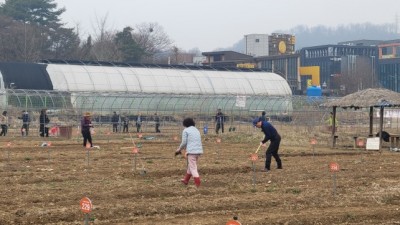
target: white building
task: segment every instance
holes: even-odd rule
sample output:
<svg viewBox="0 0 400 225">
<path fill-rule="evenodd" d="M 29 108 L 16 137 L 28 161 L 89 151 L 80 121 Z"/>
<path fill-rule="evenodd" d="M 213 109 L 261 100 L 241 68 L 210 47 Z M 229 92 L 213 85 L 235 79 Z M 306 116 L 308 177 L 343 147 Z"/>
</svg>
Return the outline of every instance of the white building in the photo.
<svg viewBox="0 0 400 225">
<path fill-rule="evenodd" d="M 269 54 L 269 35 L 267 34 L 249 34 L 244 36 L 245 46 L 245 54 L 257 57 L 260 56 L 268 56 Z"/>
</svg>

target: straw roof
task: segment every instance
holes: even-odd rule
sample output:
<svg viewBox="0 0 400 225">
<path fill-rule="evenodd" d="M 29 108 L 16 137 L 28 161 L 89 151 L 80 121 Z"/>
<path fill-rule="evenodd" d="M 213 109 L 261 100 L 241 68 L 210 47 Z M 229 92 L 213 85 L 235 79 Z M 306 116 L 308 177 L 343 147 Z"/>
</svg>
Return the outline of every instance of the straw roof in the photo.
<svg viewBox="0 0 400 225">
<path fill-rule="evenodd" d="M 346 107 L 354 108 L 377 107 L 382 107 L 380 106 L 389 107 L 400 107 L 400 93 L 381 88 L 377 89 L 372 89 L 367 89 L 356 92 L 345 96 L 339 99 L 333 100 L 322 104 L 322 106 L 331 107 L 337 107 L 348 108 Z"/>
</svg>

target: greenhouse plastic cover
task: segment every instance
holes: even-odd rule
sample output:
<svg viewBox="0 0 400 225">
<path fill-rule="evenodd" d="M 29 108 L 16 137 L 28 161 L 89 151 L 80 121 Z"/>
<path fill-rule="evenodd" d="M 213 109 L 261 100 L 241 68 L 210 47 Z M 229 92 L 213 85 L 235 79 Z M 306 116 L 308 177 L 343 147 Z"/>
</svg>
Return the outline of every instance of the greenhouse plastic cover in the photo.
<svg viewBox="0 0 400 225">
<path fill-rule="evenodd" d="M 286 80 L 277 74 L 268 72 L 258 72 L 197 70 L 166 68 L 126 67 L 103 66 L 73 65 L 48 64 L 47 71 L 52 81 L 54 90 L 76 92 L 101 92 L 105 91 L 110 92 L 124 92 L 178 94 L 211 94 L 224 95 L 228 94 L 245 95 L 291 96 L 292 92 Z"/>
</svg>

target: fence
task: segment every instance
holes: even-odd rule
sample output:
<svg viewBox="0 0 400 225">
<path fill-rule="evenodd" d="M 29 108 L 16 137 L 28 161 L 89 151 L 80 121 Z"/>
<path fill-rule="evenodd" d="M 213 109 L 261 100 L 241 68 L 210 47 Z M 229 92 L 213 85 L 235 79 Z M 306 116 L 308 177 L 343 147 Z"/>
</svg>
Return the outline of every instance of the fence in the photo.
<svg viewBox="0 0 400 225">
<path fill-rule="evenodd" d="M 82 114 L 87 111 L 92 112 L 94 123 L 106 127 L 110 125 L 112 113 L 117 112 L 120 116 L 120 122 L 124 118 L 128 118 L 133 126 L 139 112 L 142 116 L 143 123 L 142 128 L 144 132 L 154 132 L 154 114 L 157 113 L 161 122 L 161 127 L 164 131 L 182 129 L 181 122 L 184 117 L 193 117 L 197 123 L 198 127 L 208 127 L 211 133 L 214 127 L 215 113 L 220 108 L 225 115 L 225 131 L 245 131 L 252 129 L 251 122 L 253 118 L 260 116 L 262 111 L 266 111 L 267 116 L 278 126 L 282 124 L 292 126 L 296 129 L 302 129 L 306 132 L 311 133 L 326 132 L 326 121 L 331 109 L 319 106 L 324 102 L 329 100 L 328 98 L 310 99 L 304 96 L 277 97 L 265 96 L 207 95 L 171 95 L 128 93 L 109 93 L 105 92 L 97 93 L 74 93 L 64 92 L 6 89 L 0 96 L 0 100 L 3 109 L 9 111 L 10 123 L 15 127 L 19 127 L 22 122 L 17 118 L 21 116 L 22 110 L 26 110 L 30 113 L 33 130 L 38 124 L 39 113 L 42 108 L 47 108 L 52 123 L 61 126 L 71 126 L 78 127 Z M 362 135 L 367 132 L 369 123 L 368 109 L 351 110 L 338 109 L 337 116 L 339 124 L 338 135 Z M 385 120 L 385 129 L 393 133 L 399 133 L 400 109 L 394 108 L 386 111 Z M 374 132 L 377 132 L 379 120 L 374 119 Z"/>
</svg>

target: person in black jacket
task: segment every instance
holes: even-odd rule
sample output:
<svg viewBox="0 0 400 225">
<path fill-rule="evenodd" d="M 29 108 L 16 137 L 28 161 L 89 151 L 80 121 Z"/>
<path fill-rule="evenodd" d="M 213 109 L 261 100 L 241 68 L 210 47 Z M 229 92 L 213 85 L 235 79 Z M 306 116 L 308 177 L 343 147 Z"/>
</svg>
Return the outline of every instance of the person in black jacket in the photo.
<svg viewBox="0 0 400 225">
<path fill-rule="evenodd" d="M 220 127 L 223 134 L 224 132 L 224 119 L 225 121 L 224 115 L 221 110 L 222 109 L 218 109 L 215 117 L 216 125 L 216 134 L 220 133 L 219 132 Z"/>
<path fill-rule="evenodd" d="M 158 115 L 157 114 L 156 112 L 154 115 L 155 125 L 155 129 L 156 133 L 160 133 L 161 132 L 159 128 L 160 126 L 160 119 Z"/>
<path fill-rule="evenodd" d="M 262 131 L 265 135 L 264 139 L 260 142 L 260 145 L 264 145 L 267 141 L 270 141 L 270 144 L 266 152 L 265 170 L 266 172 L 270 171 L 270 167 L 272 155 L 275 159 L 277 164 L 277 169 L 282 169 L 282 163 L 278 153 L 279 148 L 280 144 L 281 138 L 279 134 L 276 129 L 272 126 L 272 124 L 267 121 L 261 121 L 260 118 L 257 118 L 253 120 L 253 125 L 258 128 L 261 128 Z"/>
<path fill-rule="evenodd" d="M 129 126 L 129 118 L 128 116 L 124 116 L 122 121 L 123 129 L 123 133 L 128 133 L 129 131 L 128 132 Z"/>
<path fill-rule="evenodd" d="M 113 112 L 113 115 L 111 119 L 112 124 L 113 128 L 113 132 L 117 133 L 118 132 L 119 116 L 116 112 Z"/>
<path fill-rule="evenodd" d="M 49 135 L 49 130 L 48 125 L 50 121 L 47 115 L 47 109 L 42 109 L 40 115 L 39 119 L 40 127 L 39 125 L 40 136 L 43 137 L 48 137 Z"/>
</svg>

